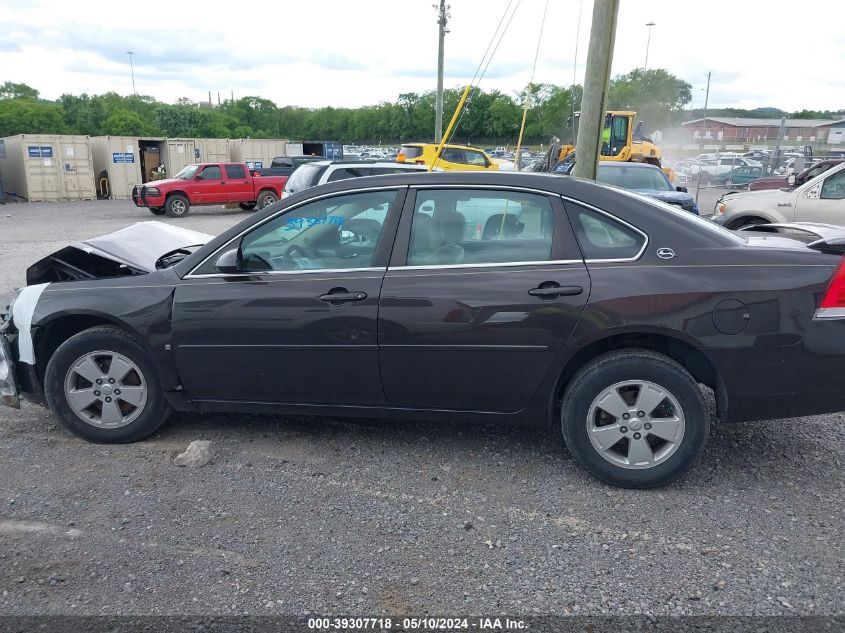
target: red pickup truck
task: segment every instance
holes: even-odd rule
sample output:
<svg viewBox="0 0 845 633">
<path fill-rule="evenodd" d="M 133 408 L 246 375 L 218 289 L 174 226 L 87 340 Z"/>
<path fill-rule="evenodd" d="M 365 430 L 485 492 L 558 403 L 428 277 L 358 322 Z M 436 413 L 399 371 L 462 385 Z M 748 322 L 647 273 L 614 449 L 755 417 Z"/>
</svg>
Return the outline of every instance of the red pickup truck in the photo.
<svg viewBox="0 0 845 633">
<path fill-rule="evenodd" d="M 155 215 L 166 215 L 170 217 L 182 217 L 188 214 L 192 205 L 215 205 L 235 203 L 245 210 L 260 209 L 274 203 L 281 198 L 281 193 L 287 180 L 287 176 L 267 176 L 253 175 L 244 163 L 203 163 L 188 165 L 171 178 L 135 185 L 132 192 L 133 201 L 137 207 L 146 207 Z"/>
</svg>

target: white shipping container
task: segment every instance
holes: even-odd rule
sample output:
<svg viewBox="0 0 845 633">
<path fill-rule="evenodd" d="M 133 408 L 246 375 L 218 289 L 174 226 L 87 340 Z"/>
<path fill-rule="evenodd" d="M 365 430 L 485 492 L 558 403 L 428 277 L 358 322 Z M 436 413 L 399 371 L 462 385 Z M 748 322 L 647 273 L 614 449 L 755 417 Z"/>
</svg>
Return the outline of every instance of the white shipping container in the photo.
<svg viewBox="0 0 845 633">
<path fill-rule="evenodd" d="M 230 143 L 229 139 L 218 139 L 203 138 L 195 140 L 195 158 L 196 162 L 207 163 L 212 163 L 217 162 L 222 163 L 231 162 L 230 149 Z"/>
<path fill-rule="evenodd" d="M 187 165 L 200 162 L 196 157 L 195 153 L 196 147 L 196 139 L 165 139 L 163 146 L 162 159 L 166 169 L 166 174 L 168 178 L 172 177 Z"/>
<path fill-rule="evenodd" d="M 232 161 L 246 163 L 252 168 L 269 167 L 274 157 L 287 155 L 287 147 L 288 141 L 283 139 L 235 139 L 230 141 L 230 156 Z"/>
<path fill-rule="evenodd" d="M 92 156 L 98 197 L 109 197 L 102 194 L 108 193 L 112 198 L 129 198 L 134 185 L 142 182 L 141 165 L 138 137 L 113 136 L 91 137 Z M 100 182 L 100 175 L 105 170 L 108 175 L 108 185 Z"/>
<path fill-rule="evenodd" d="M 90 137 L 78 135 L 18 135 L 3 139 L 3 150 L 0 154 L 0 169 L 6 190 L 17 194 L 31 201 L 49 201 L 91 199 L 96 197 Z"/>
</svg>

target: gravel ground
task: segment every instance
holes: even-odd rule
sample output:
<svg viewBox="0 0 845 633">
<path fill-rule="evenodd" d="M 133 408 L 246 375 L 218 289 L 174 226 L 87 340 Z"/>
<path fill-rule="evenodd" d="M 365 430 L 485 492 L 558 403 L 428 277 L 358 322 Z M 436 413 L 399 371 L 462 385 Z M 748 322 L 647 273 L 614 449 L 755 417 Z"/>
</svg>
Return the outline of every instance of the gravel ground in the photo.
<svg viewBox="0 0 845 633">
<path fill-rule="evenodd" d="M 842 415 L 735 425 L 715 425 L 706 452 L 686 478 L 656 491 L 624 491 L 595 482 L 577 467 L 554 432 L 485 425 L 230 415 L 178 414 L 150 440 L 128 446 L 97 446 L 74 438 L 58 426 L 48 411 L 26 404 L 21 411 L 0 409 L 0 614 L 269 614 L 314 612 L 365 615 L 423 613 L 601 614 L 606 613 L 777 615 L 845 613 L 842 533 L 844 492 Z M 26 265 L 74 239 L 101 234 L 152 217 L 125 201 L 0 206 L 0 298 L 22 283 Z M 212 439 L 220 449 L 214 462 L 197 470 L 177 468 L 172 459 L 194 439 Z M 207 207 L 175 223 L 214 233 L 245 217 L 244 213 Z"/>
</svg>

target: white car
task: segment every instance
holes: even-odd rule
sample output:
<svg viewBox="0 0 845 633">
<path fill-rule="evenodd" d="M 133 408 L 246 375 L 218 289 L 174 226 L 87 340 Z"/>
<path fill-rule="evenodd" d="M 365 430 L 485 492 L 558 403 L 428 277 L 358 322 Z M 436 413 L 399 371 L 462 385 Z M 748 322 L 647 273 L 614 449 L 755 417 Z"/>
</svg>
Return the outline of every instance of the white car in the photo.
<svg viewBox="0 0 845 633">
<path fill-rule="evenodd" d="M 332 161 L 327 160 L 312 162 L 302 165 L 294 171 L 287 181 L 282 192 L 282 199 L 308 188 L 329 182 L 364 176 L 403 173 L 410 171 L 427 171 L 427 166 L 421 165 L 374 161 Z"/>
<path fill-rule="evenodd" d="M 760 167 L 759 162 L 736 156 L 729 156 L 720 158 L 714 161 L 709 161 L 700 163 L 700 171 L 703 184 L 707 184 L 711 177 L 729 172 L 739 167 L 750 166 Z"/>
<path fill-rule="evenodd" d="M 716 213 L 712 220 L 730 229 L 738 229 L 752 225 L 772 223 L 809 222 L 845 226 L 845 162 L 826 171 L 793 190 L 774 189 L 744 192 L 724 196 L 716 205 Z"/>
</svg>

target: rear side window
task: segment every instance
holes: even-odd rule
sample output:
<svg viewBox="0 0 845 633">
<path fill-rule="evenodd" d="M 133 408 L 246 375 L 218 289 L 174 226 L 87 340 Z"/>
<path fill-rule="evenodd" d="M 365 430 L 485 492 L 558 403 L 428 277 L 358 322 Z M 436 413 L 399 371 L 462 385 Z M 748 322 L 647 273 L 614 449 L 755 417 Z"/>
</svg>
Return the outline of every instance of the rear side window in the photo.
<svg viewBox="0 0 845 633">
<path fill-rule="evenodd" d="M 229 179 L 243 179 L 246 177 L 243 165 L 226 165 L 225 168 L 226 174 Z"/>
<path fill-rule="evenodd" d="M 327 182 L 333 182 L 341 180 L 371 175 L 371 171 L 370 168 L 355 167 L 349 167 L 347 168 L 340 168 L 335 170 L 330 173 Z"/>
<path fill-rule="evenodd" d="M 550 261 L 551 251 L 554 226 L 553 210 L 547 197 L 541 195 L 511 191 L 453 189 L 419 191 L 416 198 L 408 259 L 408 265 L 462 265 Z"/>
<path fill-rule="evenodd" d="M 323 165 L 304 164 L 297 168 L 290 177 L 286 183 L 284 190 L 286 193 L 291 194 L 298 192 L 316 185 L 321 175 L 328 167 Z"/>
<path fill-rule="evenodd" d="M 565 205 L 578 241 L 585 259 L 601 260 L 630 259 L 638 256 L 645 243 L 645 237 L 638 232 L 609 217 L 575 203 L 567 201 Z"/>
</svg>

